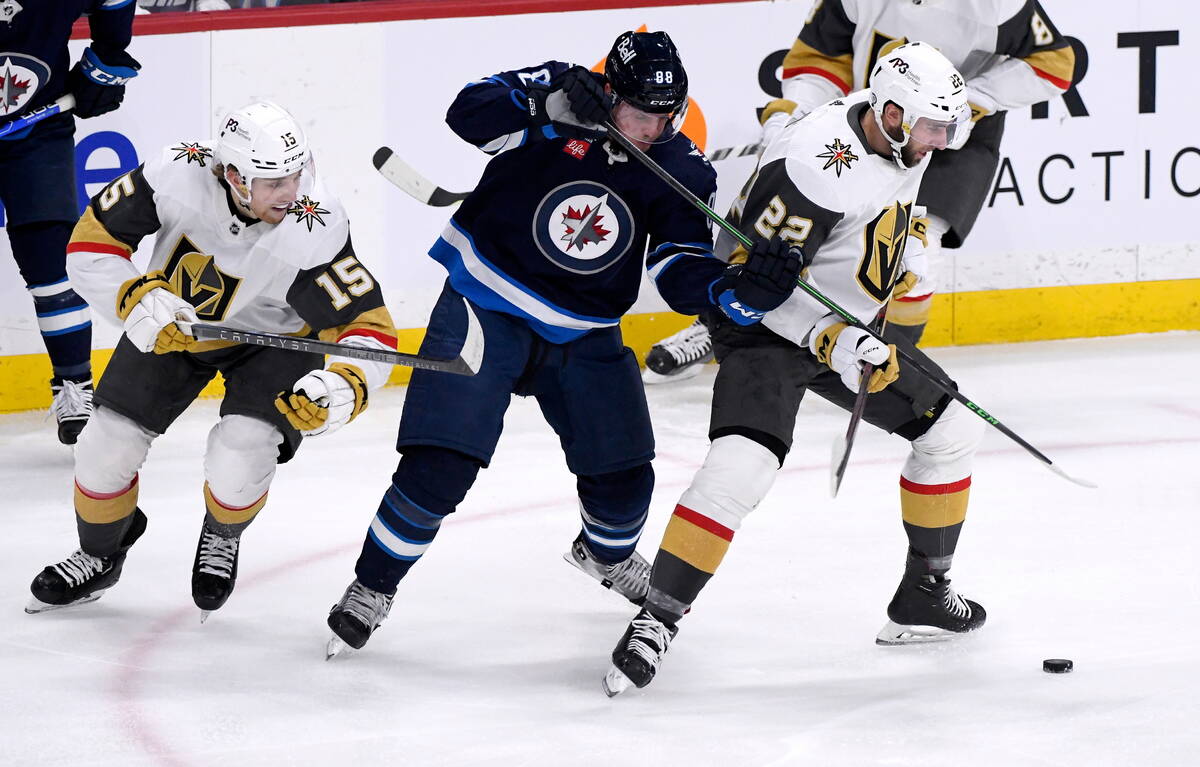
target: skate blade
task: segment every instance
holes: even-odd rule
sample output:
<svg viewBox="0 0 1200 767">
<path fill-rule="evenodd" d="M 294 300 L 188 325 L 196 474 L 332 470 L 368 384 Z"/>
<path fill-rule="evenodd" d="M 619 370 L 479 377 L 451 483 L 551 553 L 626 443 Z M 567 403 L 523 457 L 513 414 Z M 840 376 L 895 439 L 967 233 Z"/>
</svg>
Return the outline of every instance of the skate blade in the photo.
<svg viewBox="0 0 1200 767">
<path fill-rule="evenodd" d="M 668 375 L 659 374 L 648 368 L 643 369 L 642 379 L 645 384 L 659 384 L 685 380 L 692 378 L 700 374 L 702 371 L 704 363 L 698 362 Z"/>
<path fill-rule="evenodd" d="M 626 675 L 615 666 L 612 666 L 606 674 L 603 680 L 603 685 L 604 691 L 607 697 L 612 698 L 628 689 L 633 683 Z"/>
<path fill-rule="evenodd" d="M 88 596 L 67 604 L 57 605 L 45 603 L 35 597 L 31 597 L 30 601 L 24 608 L 25 613 L 30 614 L 34 614 L 61 609 L 74 607 L 89 603 L 98 600 L 105 590 L 100 590 Z"/>
<path fill-rule="evenodd" d="M 330 660 L 342 653 L 350 649 L 348 645 L 339 637 L 334 633 L 328 641 L 326 647 L 326 661 Z"/>
<path fill-rule="evenodd" d="M 950 641 L 965 636 L 967 632 L 955 632 L 932 626 L 910 625 L 898 624 L 889 620 L 887 624 L 879 631 L 876 637 L 876 644 L 884 646 L 893 646 L 925 644 Z"/>
<path fill-rule="evenodd" d="M 632 596 L 614 587 L 614 583 L 606 578 L 602 578 L 587 570 L 583 566 L 573 555 L 571 551 L 563 553 L 563 559 L 572 566 L 597 582 L 606 589 L 635 605 L 639 607 L 643 605 L 646 599 L 646 595 L 636 596 Z"/>
<path fill-rule="evenodd" d="M 200 622 L 202 626 L 205 623 L 209 616 L 211 611 L 202 609 L 200 612 Z"/>
</svg>

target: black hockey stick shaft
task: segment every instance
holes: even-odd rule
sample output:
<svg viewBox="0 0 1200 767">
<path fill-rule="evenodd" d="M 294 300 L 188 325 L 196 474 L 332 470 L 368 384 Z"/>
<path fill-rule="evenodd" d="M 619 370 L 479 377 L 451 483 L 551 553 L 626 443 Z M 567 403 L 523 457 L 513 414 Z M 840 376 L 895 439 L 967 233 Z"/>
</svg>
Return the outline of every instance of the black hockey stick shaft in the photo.
<svg viewBox="0 0 1200 767">
<path fill-rule="evenodd" d="M 897 348 L 898 356 L 943 392 L 1015 442 L 1057 474 L 1077 484 L 1087 487 L 1095 487 L 1093 483 L 1070 476 L 1040 451 L 1018 435 L 985 410 L 960 393 L 955 386 L 927 369 L 916 359 L 902 349 Z M 627 137 L 620 132 L 610 121 L 606 123 L 609 137 L 635 157 L 657 176 L 702 212 L 714 223 L 733 236 L 747 248 L 753 247 L 751 240 L 734 226 L 714 211 L 682 184 L 643 152 Z M 850 325 L 866 332 L 881 342 L 881 338 L 856 317 L 800 278 L 796 284 L 811 297 Z"/>
<path fill-rule="evenodd" d="M 859 424 L 864 414 L 868 395 L 868 384 L 875 368 L 873 364 L 864 361 L 859 380 L 859 388 L 851 412 L 851 417 L 843 437 L 835 441 L 833 452 L 833 472 L 831 478 L 831 496 L 836 497 L 845 474 Z M 887 302 L 881 308 L 872 328 L 881 335 L 886 324 Z M 893 277 L 896 266 L 893 270 Z"/>
</svg>

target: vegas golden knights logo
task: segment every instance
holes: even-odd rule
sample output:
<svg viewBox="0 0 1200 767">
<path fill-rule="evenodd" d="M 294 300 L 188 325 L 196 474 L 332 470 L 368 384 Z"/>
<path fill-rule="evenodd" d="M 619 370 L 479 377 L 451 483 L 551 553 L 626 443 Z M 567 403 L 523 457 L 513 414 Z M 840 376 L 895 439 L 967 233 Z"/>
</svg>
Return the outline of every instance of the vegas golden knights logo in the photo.
<svg viewBox="0 0 1200 767">
<path fill-rule="evenodd" d="M 886 301 L 890 295 L 895 276 L 899 275 L 899 261 L 903 256 L 910 223 L 911 203 L 903 204 L 897 202 L 885 209 L 864 228 L 864 252 L 858 268 L 857 277 L 860 286 L 880 303 Z"/>
<path fill-rule="evenodd" d="M 215 265 L 213 257 L 202 253 L 185 235 L 181 236 L 163 270 L 171 284 L 174 292 L 194 307 L 199 320 L 212 322 L 224 319 L 240 283 L 240 279 L 223 273 Z"/>
</svg>

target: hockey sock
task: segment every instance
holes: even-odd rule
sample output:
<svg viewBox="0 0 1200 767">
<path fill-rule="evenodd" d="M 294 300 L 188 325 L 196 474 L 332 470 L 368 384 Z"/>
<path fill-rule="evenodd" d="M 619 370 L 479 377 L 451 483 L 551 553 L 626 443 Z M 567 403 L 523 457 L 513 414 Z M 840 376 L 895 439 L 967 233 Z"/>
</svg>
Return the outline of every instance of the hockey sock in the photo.
<svg viewBox="0 0 1200 767">
<path fill-rule="evenodd" d="M 77 524 L 81 547 L 87 553 L 101 557 L 110 556 L 119 550 L 126 531 L 131 523 L 138 499 L 138 479 L 136 475 L 130 485 L 122 490 L 112 493 L 100 493 L 86 489 L 76 481 L 74 494 Z"/>
<path fill-rule="evenodd" d="M 265 505 L 267 493 L 249 505 L 241 507 L 227 505 L 216 498 L 207 482 L 204 484 L 204 496 L 206 508 L 205 525 L 214 532 L 226 538 L 238 537 L 250 524 L 258 513 Z"/>
<path fill-rule="evenodd" d="M 608 564 L 624 561 L 633 553 L 645 523 L 654 483 L 654 474 L 650 464 L 646 463 L 626 470 L 599 475 L 577 477 L 584 543 L 597 559 Z"/>
<path fill-rule="evenodd" d="M 445 516 L 453 512 L 473 483 L 479 468 L 478 462 L 457 451 L 433 447 L 408 447 L 369 527 L 355 571 L 359 582 L 371 589 L 387 594 L 394 594 L 399 582 L 423 554 L 435 537 Z"/>
<path fill-rule="evenodd" d="M 8 232 L 13 253 L 34 302 L 38 325 L 51 361 L 55 378 L 86 382 L 91 376 L 91 323 L 90 310 L 85 301 L 73 290 L 65 272 L 66 247 L 69 241 L 73 225 L 66 222 L 45 222 L 12 227 Z"/>
<path fill-rule="evenodd" d="M 912 552 L 928 560 L 930 572 L 947 570 L 956 547 L 960 531 L 965 518 L 971 481 L 970 476 L 958 481 L 944 484 L 923 484 L 912 481 L 902 475 L 900 481 L 902 519 Z"/>
<path fill-rule="evenodd" d="M 729 547 L 734 534 L 733 530 L 683 505 L 677 505 L 665 531 L 663 541 L 654 562 L 646 605 L 649 610 L 658 617 L 673 623 L 681 619 L 697 596 L 715 572 Z"/>
</svg>

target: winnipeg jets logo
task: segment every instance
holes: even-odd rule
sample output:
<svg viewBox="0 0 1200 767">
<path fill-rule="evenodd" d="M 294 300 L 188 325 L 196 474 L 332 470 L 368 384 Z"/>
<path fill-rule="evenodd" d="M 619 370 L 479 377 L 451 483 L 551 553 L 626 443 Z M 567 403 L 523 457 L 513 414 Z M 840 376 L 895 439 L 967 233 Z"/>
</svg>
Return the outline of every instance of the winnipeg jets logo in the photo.
<svg viewBox="0 0 1200 767">
<path fill-rule="evenodd" d="M 177 152 L 172 161 L 177 161 L 181 159 L 185 159 L 187 164 L 195 162 L 201 167 L 205 167 L 207 159 L 212 157 L 212 150 L 197 143 L 182 142 L 177 146 L 171 147 L 171 151 Z"/>
<path fill-rule="evenodd" d="M 321 216 L 330 213 L 328 209 L 321 208 L 319 202 L 311 200 L 307 194 L 294 202 L 286 213 L 297 216 L 298 221 L 307 225 L 308 231 L 312 231 L 314 223 L 327 226 Z"/>
<path fill-rule="evenodd" d="M 852 163 L 860 158 L 852 152 L 852 147 L 843 143 L 836 137 L 832 143 L 826 146 L 827 152 L 816 154 L 816 158 L 827 159 L 822 171 L 833 167 L 838 178 L 843 167 L 850 168 Z"/>
<path fill-rule="evenodd" d="M 607 194 L 594 206 L 584 206 L 582 210 L 578 210 L 568 205 L 567 212 L 563 214 L 562 222 L 565 230 L 561 238 L 566 244 L 565 251 L 570 254 L 573 248 L 579 253 L 583 253 L 588 245 L 603 243 L 607 235 L 612 233 L 600 224 L 604 216 L 600 213 L 607 197 Z"/>
<path fill-rule="evenodd" d="M 546 195 L 538 206 L 533 223 L 533 238 L 544 256 L 561 268 L 577 274 L 590 274 L 600 272 L 616 263 L 628 250 L 633 238 L 633 221 L 628 206 L 610 189 L 600 184 L 587 181 L 577 181 L 561 185 Z"/>
<path fill-rule="evenodd" d="M 50 70 L 42 61 L 24 54 L 0 52 L 0 116 L 13 114 L 23 109 L 43 85 L 49 80 Z"/>
</svg>

